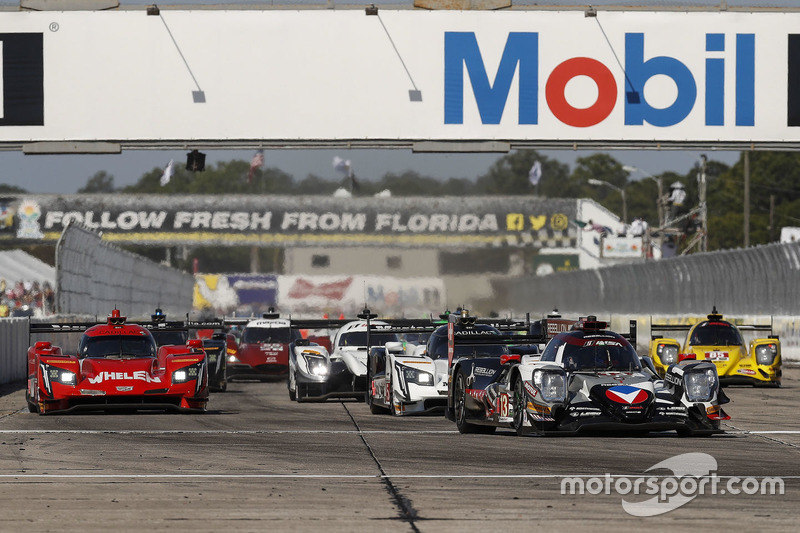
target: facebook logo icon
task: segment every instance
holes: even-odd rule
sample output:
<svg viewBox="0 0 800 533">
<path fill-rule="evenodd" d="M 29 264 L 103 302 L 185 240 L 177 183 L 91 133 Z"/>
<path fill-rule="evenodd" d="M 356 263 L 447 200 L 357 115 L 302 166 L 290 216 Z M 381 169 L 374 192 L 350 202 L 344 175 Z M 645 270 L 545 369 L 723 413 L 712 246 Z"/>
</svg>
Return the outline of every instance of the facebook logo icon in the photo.
<svg viewBox="0 0 800 533">
<path fill-rule="evenodd" d="M 0 76 L 2 91 L 0 95 L 0 126 L 29 126 L 44 125 L 43 48 L 43 35 L 39 33 L 0 33 Z"/>
</svg>

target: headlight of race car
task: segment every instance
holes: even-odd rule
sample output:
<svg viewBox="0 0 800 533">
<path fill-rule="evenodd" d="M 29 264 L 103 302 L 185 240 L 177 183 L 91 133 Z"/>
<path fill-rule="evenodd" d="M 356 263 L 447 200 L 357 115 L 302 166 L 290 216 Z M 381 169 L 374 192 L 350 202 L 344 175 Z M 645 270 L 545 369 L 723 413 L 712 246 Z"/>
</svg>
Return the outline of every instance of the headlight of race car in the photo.
<svg viewBox="0 0 800 533">
<path fill-rule="evenodd" d="M 678 358 L 678 347 L 674 345 L 660 344 L 657 347 L 657 354 L 663 364 L 667 365 L 676 363 Z"/>
<path fill-rule="evenodd" d="M 774 360 L 777 355 L 777 344 L 766 344 L 764 345 L 760 345 L 756 347 L 756 359 L 758 364 L 767 365 L 772 364 Z"/>
<path fill-rule="evenodd" d="M 173 372 L 172 375 L 172 383 L 174 384 L 183 383 L 197 379 L 200 373 L 202 362 L 195 363 L 196 364 L 182 368 Z"/>
<path fill-rule="evenodd" d="M 717 389 L 717 383 L 718 379 L 715 367 L 704 370 L 684 373 L 684 378 L 685 390 L 687 398 L 690 402 L 703 402 L 710 401 L 713 397 Z"/>
<path fill-rule="evenodd" d="M 325 357 L 316 355 L 310 355 L 304 353 L 303 355 L 306 361 L 307 366 L 309 374 L 319 376 L 326 376 L 328 373 L 328 366 Z"/>
<path fill-rule="evenodd" d="M 414 383 L 420 385 L 432 385 L 434 381 L 434 377 L 431 373 L 407 366 L 399 365 L 399 366 L 402 371 L 404 380 L 408 383 Z"/>
<path fill-rule="evenodd" d="M 542 399 L 549 402 L 559 402 L 565 400 L 567 391 L 566 382 L 566 375 L 560 372 L 543 370 L 536 370 L 533 375 L 533 381 L 535 386 L 540 390 Z"/>
<path fill-rule="evenodd" d="M 47 365 L 47 374 L 50 381 L 56 382 L 67 385 L 76 385 L 76 375 L 74 372 L 55 367 L 53 366 Z"/>
</svg>

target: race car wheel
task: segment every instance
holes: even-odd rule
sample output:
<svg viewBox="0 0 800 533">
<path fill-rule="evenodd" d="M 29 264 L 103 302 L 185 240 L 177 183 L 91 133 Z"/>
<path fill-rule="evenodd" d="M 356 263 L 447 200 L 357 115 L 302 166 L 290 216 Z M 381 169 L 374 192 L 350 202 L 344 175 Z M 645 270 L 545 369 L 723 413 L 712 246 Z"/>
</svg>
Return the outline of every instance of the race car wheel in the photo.
<svg viewBox="0 0 800 533">
<path fill-rule="evenodd" d="M 367 388 L 366 395 L 365 393 L 367 403 L 368 403 L 371 414 L 386 414 L 388 410 L 374 402 L 374 397 L 372 393 L 372 388 L 371 384 Z"/>
<path fill-rule="evenodd" d="M 390 396 L 388 400 L 390 412 L 391 416 L 399 416 L 399 410 L 395 407 L 400 405 L 396 401 L 393 387 L 391 387 Z"/>
<path fill-rule="evenodd" d="M 31 413 L 38 413 L 39 409 L 38 408 L 38 404 L 35 398 L 31 398 L 31 397 L 28 391 L 26 391 L 26 398 L 28 410 Z"/>
<path fill-rule="evenodd" d="M 296 400 L 296 381 L 295 374 L 290 367 L 288 375 L 287 383 L 289 398 L 292 402 Z"/>
<path fill-rule="evenodd" d="M 523 436 L 524 432 L 524 422 L 526 414 L 526 399 L 524 391 L 522 378 L 520 377 L 515 381 L 513 392 L 513 406 L 514 410 L 513 425 L 516 432 L 517 436 Z"/>
<path fill-rule="evenodd" d="M 460 433 L 492 433 L 497 429 L 493 426 L 483 426 L 470 423 L 466 421 L 467 412 L 466 401 L 467 394 L 466 389 L 466 377 L 460 370 L 457 376 L 454 390 L 455 410 L 455 419 L 457 427 Z"/>
</svg>

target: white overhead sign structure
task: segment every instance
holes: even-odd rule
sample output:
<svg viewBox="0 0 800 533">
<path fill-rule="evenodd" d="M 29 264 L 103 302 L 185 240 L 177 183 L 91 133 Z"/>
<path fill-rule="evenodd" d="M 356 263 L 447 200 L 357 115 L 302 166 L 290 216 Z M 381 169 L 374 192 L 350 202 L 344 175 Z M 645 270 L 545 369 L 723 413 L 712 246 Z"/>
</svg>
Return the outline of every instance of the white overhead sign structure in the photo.
<svg viewBox="0 0 800 533">
<path fill-rule="evenodd" d="M 0 148 L 37 151 L 38 143 L 109 143 L 109 147 L 387 146 L 435 149 L 449 143 L 473 149 L 481 142 L 490 147 L 561 146 L 712 146 L 800 148 L 800 13 L 762 13 L 603 12 L 587 18 L 582 11 L 381 11 L 374 17 L 359 11 L 163 11 L 151 17 L 143 11 L 47 12 L 0 13 L 0 43 L 3 85 Z"/>
</svg>

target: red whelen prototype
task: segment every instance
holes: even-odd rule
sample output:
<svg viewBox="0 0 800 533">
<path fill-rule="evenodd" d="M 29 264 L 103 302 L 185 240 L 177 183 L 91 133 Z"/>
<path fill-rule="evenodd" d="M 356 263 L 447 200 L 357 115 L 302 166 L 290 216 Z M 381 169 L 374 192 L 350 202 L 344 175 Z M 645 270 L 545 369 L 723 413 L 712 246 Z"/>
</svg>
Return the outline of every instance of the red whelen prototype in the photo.
<svg viewBox="0 0 800 533">
<path fill-rule="evenodd" d="M 152 334 L 144 326 L 128 323 L 118 310 L 114 310 L 105 324 L 87 323 L 31 323 L 30 334 L 83 332 L 77 355 L 64 354 L 62 348 L 47 341 L 37 341 L 28 349 L 28 384 L 26 396 L 29 411 L 44 414 L 118 409 L 190 412 L 205 413 L 209 396 L 207 363 L 201 340 L 190 340 L 187 345 L 169 345 L 158 348 Z"/>
</svg>

